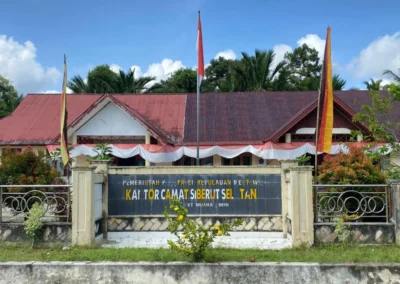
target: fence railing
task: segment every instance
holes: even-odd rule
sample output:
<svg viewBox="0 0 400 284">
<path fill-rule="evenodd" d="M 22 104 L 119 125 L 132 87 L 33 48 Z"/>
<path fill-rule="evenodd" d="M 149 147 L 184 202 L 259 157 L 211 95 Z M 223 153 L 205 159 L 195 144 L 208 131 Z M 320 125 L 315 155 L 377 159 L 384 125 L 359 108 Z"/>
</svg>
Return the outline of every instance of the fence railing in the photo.
<svg viewBox="0 0 400 284">
<path fill-rule="evenodd" d="M 0 223 L 23 223 L 28 216 L 28 213 L 35 202 L 43 206 L 45 213 L 42 219 L 45 223 L 64 222 L 71 222 L 71 218 L 70 214 L 71 210 L 71 191 L 72 185 L 0 185 Z M 24 191 L 28 188 L 36 188 L 29 191 Z M 19 189 L 22 191 L 17 191 Z"/>
<path fill-rule="evenodd" d="M 342 217 L 346 214 L 345 221 L 370 222 L 389 222 L 389 202 L 390 186 L 385 184 L 374 184 L 370 185 L 313 185 L 315 201 L 315 222 L 334 222 L 334 218 Z"/>
</svg>

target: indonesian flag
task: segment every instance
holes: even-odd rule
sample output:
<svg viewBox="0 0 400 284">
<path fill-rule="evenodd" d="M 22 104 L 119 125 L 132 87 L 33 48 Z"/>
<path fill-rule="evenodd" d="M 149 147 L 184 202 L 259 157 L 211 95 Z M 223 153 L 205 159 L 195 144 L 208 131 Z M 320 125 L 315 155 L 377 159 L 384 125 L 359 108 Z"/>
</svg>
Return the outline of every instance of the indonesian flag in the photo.
<svg viewBox="0 0 400 284">
<path fill-rule="evenodd" d="M 200 16 L 200 12 L 199 10 L 198 17 L 198 29 L 197 44 L 196 48 L 198 52 L 198 69 L 197 73 L 198 77 L 198 86 L 202 85 L 201 84 L 201 82 L 204 77 L 204 60 L 203 51 L 202 34 L 201 21 Z"/>
<path fill-rule="evenodd" d="M 67 76 L 66 57 L 64 54 L 64 75 L 62 89 L 61 103 L 60 116 L 60 148 L 61 156 L 64 167 L 65 167 L 69 164 L 70 158 L 68 150 L 67 131 L 67 97 L 66 92 Z"/>
<path fill-rule="evenodd" d="M 322 74 L 321 83 L 321 88 L 319 96 L 319 104 L 318 108 L 320 117 L 319 125 L 316 127 L 319 127 L 318 144 L 318 151 L 325 153 L 330 153 L 332 144 L 333 115 L 333 100 L 332 77 L 332 72 L 331 49 L 331 30 L 328 26 L 327 33 L 325 51 L 324 57 Z"/>
</svg>

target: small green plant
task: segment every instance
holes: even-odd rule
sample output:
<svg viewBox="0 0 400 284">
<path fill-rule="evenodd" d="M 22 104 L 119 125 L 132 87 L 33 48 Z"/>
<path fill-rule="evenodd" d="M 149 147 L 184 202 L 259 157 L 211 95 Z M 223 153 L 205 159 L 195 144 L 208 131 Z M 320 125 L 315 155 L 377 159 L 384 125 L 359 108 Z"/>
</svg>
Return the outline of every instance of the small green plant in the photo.
<svg viewBox="0 0 400 284">
<path fill-rule="evenodd" d="M 28 218 L 24 223 L 24 229 L 27 235 L 31 240 L 31 247 L 32 249 L 34 245 L 34 241 L 38 239 L 41 234 L 43 226 L 42 216 L 43 217 L 45 213 L 43 206 L 37 203 L 34 203 L 32 207 L 28 213 Z"/>
<path fill-rule="evenodd" d="M 345 224 L 348 220 L 357 218 L 357 216 L 356 215 L 352 215 L 348 216 L 349 215 L 345 214 L 344 215 L 340 217 L 334 218 L 335 226 L 335 232 L 340 242 L 345 244 L 350 242 L 351 240 L 352 235 L 351 230 L 349 225 Z"/>
<path fill-rule="evenodd" d="M 50 152 L 48 156 L 48 160 L 53 164 L 53 167 L 55 167 L 58 160 L 62 161 L 61 162 L 62 167 L 64 167 L 64 165 L 61 158 L 61 152 L 60 148 L 57 148 L 56 151 L 52 152 Z M 72 147 L 68 147 L 68 152 L 70 152 L 75 149 Z M 70 157 L 69 163 L 71 163 L 75 161 L 75 159 L 71 158 Z"/>
<path fill-rule="evenodd" d="M 110 154 L 112 153 L 112 149 L 111 147 L 106 145 L 107 144 L 97 144 L 95 148 L 93 149 L 97 154 L 96 156 L 91 159 L 96 160 L 106 160 L 110 159 Z"/>
<path fill-rule="evenodd" d="M 212 243 L 217 236 L 228 236 L 230 235 L 228 231 L 237 226 L 241 225 L 244 220 L 236 220 L 231 224 L 227 223 L 217 224 L 211 227 L 206 227 L 187 217 L 188 210 L 183 205 L 181 201 L 177 200 L 172 200 L 170 207 L 166 207 L 164 211 L 164 215 L 169 224 L 168 229 L 171 233 L 177 237 L 177 241 L 168 240 L 171 249 L 181 252 L 190 257 L 195 261 L 200 261 L 204 259 L 206 250 L 210 248 Z M 176 214 L 176 217 L 172 218 L 170 213 Z M 182 232 L 179 232 L 181 228 Z"/>
<path fill-rule="evenodd" d="M 297 159 L 299 163 L 300 167 L 301 166 L 307 165 L 311 158 L 311 156 L 307 156 L 306 154 L 303 155 L 298 157 Z"/>
<path fill-rule="evenodd" d="M 400 167 L 396 165 L 392 165 L 386 169 L 385 172 L 389 180 L 390 179 L 399 180 L 400 178 Z"/>
</svg>

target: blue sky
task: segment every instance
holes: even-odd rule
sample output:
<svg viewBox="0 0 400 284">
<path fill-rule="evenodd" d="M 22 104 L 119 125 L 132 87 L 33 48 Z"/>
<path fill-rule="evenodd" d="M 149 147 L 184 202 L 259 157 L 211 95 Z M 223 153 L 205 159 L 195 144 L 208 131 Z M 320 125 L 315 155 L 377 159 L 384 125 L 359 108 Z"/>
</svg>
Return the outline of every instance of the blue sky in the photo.
<svg viewBox="0 0 400 284">
<path fill-rule="evenodd" d="M 211 0 L 157 0 L 137 1 L 71 0 L 65 1 L 43 0 L 8 0 L 0 3 L 0 74 L 12 80 L 18 89 L 23 93 L 61 90 L 63 53 L 68 55 L 68 77 L 78 74 L 85 76 L 91 67 L 101 64 L 111 64 L 115 69 L 122 68 L 126 70 L 134 65 L 143 74 L 155 75 L 159 79 L 165 79 L 173 71 L 183 66 L 196 67 L 197 10 L 201 10 L 202 16 L 204 55 L 206 63 L 219 53 L 229 58 L 240 58 L 240 51 L 253 53 L 255 48 L 276 50 L 278 60 L 282 58 L 284 53 L 304 42 L 319 50 L 323 49 L 327 25 L 332 26 L 332 43 L 334 71 L 347 80 L 346 87 L 361 87 L 361 82 L 371 77 L 380 79 L 383 69 L 397 70 L 400 66 L 400 27 L 397 23 L 400 9 L 400 1 L 394 0 L 299 1 Z"/>
</svg>

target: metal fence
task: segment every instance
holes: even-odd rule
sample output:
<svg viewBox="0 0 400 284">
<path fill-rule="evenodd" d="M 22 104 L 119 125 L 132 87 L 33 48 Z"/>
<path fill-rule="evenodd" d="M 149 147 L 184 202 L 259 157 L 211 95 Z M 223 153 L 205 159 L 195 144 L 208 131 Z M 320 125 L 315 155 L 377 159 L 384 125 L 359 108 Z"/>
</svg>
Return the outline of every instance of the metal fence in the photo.
<svg viewBox="0 0 400 284">
<path fill-rule="evenodd" d="M 343 218 L 347 221 L 366 222 L 389 222 L 389 202 L 390 186 L 385 184 L 373 184 L 371 185 L 313 185 L 315 201 L 315 222 L 334 222 L 334 218 Z"/>
<path fill-rule="evenodd" d="M 36 203 L 43 206 L 45 212 L 42 220 L 47 223 L 71 222 L 71 191 L 72 185 L 0 185 L 0 223 L 24 223 L 33 204 Z M 30 188 L 34 188 L 33 190 L 25 191 Z"/>
</svg>

